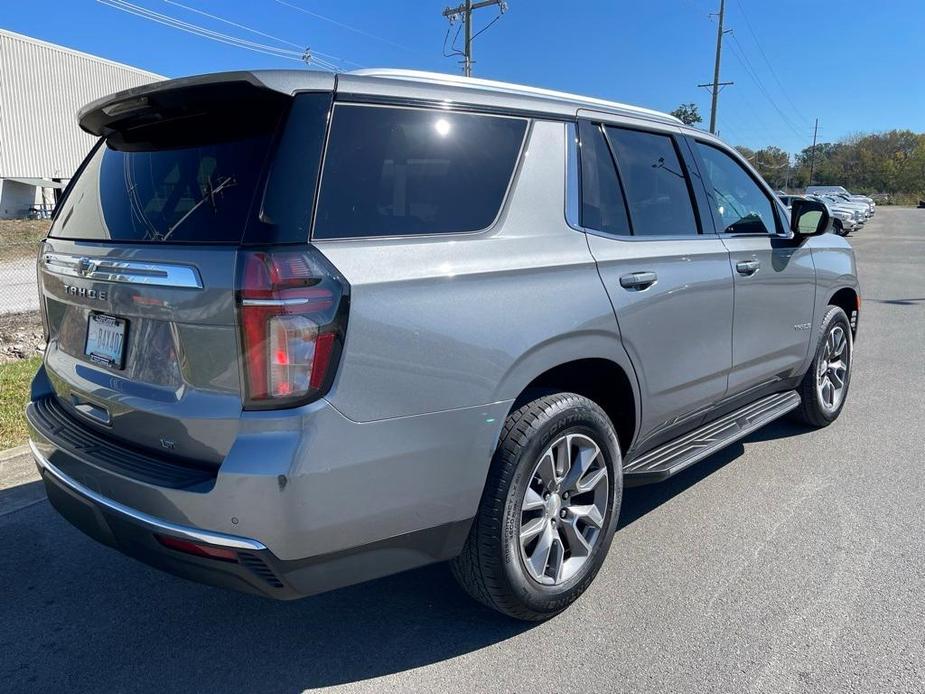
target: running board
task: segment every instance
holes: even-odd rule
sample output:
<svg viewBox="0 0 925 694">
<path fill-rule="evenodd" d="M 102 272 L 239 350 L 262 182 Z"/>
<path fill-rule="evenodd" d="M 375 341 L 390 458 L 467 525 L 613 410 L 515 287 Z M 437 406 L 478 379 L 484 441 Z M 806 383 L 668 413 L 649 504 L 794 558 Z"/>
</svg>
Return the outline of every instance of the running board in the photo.
<svg viewBox="0 0 925 694">
<path fill-rule="evenodd" d="M 657 482 L 667 478 L 694 464 L 794 409 L 800 405 L 800 396 L 795 390 L 770 395 L 708 423 L 679 438 L 664 444 L 626 463 L 623 469 L 625 486 L 633 486 Z"/>
</svg>

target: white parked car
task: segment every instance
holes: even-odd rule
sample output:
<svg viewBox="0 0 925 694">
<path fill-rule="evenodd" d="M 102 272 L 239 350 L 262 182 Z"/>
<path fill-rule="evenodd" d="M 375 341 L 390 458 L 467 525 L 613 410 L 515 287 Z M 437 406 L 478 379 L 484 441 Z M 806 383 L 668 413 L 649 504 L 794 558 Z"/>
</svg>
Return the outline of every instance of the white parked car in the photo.
<svg viewBox="0 0 925 694">
<path fill-rule="evenodd" d="M 854 202 L 862 202 L 867 204 L 870 215 L 874 214 L 876 206 L 875 200 L 867 196 L 858 194 L 852 194 L 842 186 L 808 186 L 805 191 L 807 195 L 817 194 L 818 195 L 833 195 L 840 196 L 847 201 Z"/>
<path fill-rule="evenodd" d="M 838 204 L 837 200 L 831 196 L 816 195 L 800 196 L 788 196 L 780 196 L 780 198 L 789 209 L 793 199 L 808 199 L 819 200 L 825 204 L 833 221 L 833 229 L 839 236 L 846 236 L 852 232 L 860 230 L 866 220 L 865 216 L 858 210 Z"/>
</svg>

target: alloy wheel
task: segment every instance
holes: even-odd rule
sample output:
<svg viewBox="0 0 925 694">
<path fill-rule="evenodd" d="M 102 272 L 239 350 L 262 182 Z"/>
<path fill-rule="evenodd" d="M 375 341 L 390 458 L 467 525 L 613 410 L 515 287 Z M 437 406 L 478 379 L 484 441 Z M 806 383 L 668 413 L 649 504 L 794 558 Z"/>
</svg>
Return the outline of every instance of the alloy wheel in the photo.
<svg viewBox="0 0 925 694">
<path fill-rule="evenodd" d="M 580 434 L 567 434 L 556 439 L 541 456 L 533 471 L 522 502 L 519 538 L 522 561 L 529 575 L 537 582 L 546 585 L 559 585 L 575 576 L 591 555 L 599 539 L 603 526 L 610 494 L 607 465 L 600 447 L 590 437 Z"/>
<path fill-rule="evenodd" d="M 844 397 L 848 375 L 850 352 L 848 348 L 848 338 L 843 326 L 837 325 L 829 333 L 824 344 L 822 354 L 817 367 L 817 393 L 822 407 L 829 412 L 835 411 L 841 403 Z"/>
</svg>

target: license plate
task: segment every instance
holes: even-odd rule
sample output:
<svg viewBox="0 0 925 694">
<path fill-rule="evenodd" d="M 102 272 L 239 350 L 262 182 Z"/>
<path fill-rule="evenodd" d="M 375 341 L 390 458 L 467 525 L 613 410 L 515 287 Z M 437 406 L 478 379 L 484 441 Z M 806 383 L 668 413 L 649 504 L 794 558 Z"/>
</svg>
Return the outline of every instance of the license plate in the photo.
<svg viewBox="0 0 925 694">
<path fill-rule="evenodd" d="M 91 314 L 89 317 L 85 353 L 94 362 L 110 367 L 121 369 L 123 365 L 124 353 L 124 346 L 127 322 L 126 320 L 102 314 Z"/>
</svg>

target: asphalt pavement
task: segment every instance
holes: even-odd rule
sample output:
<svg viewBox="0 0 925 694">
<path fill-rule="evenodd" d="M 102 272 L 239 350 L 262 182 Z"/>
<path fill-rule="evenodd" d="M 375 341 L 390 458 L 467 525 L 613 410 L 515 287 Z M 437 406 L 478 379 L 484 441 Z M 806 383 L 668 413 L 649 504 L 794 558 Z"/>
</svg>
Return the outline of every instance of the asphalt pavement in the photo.
<svg viewBox="0 0 925 694">
<path fill-rule="evenodd" d="M 290 604 L 203 587 L 155 571 L 94 543 L 58 517 L 43 497 L 33 474 L 20 474 L 0 491 L 0 691 L 156 691 L 289 692 L 335 685 L 358 691 L 912 692 L 925 692 L 925 406 L 925 210 L 881 209 L 865 229 L 850 238 L 858 253 L 864 300 L 849 400 L 840 419 L 826 430 L 810 431 L 786 422 L 776 423 L 661 485 L 626 490 L 620 528 L 606 563 L 586 595 L 561 616 L 539 626 L 514 623 L 469 601 L 455 586 L 445 566 L 434 566 Z M 24 470 L 22 460 L 7 463 L 6 470 Z"/>
</svg>

